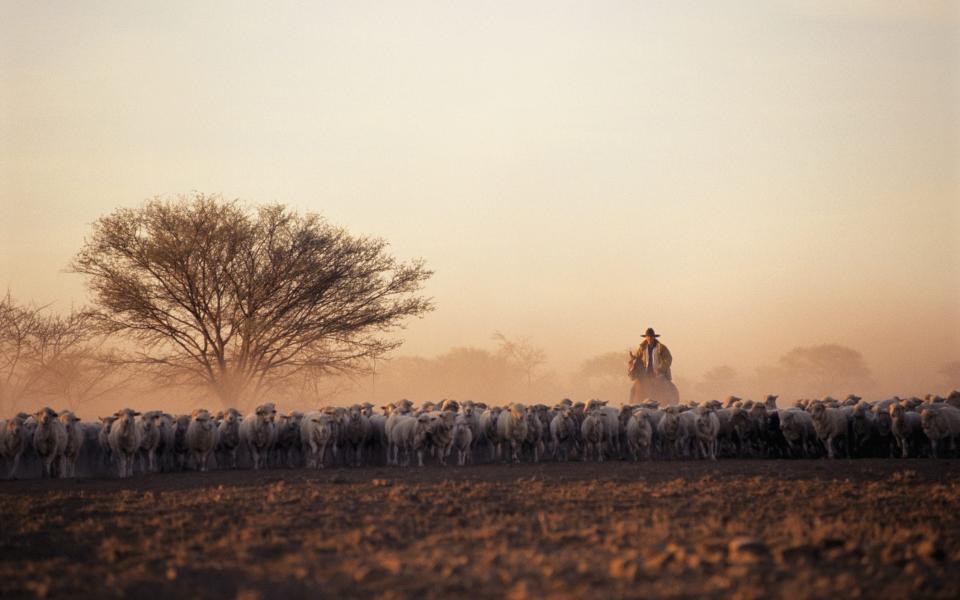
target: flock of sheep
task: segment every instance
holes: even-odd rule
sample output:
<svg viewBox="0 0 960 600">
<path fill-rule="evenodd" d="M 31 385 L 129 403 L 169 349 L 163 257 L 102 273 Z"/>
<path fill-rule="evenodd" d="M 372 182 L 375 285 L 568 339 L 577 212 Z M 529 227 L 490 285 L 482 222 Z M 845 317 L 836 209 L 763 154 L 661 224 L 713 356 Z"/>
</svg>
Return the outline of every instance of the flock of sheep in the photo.
<svg viewBox="0 0 960 600">
<path fill-rule="evenodd" d="M 458 465 L 488 461 L 593 460 L 622 460 L 738 457 L 742 458 L 891 457 L 955 456 L 960 438 L 960 390 L 944 398 L 937 396 L 867 402 L 852 394 L 842 401 L 833 399 L 799 400 L 791 408 L 777 409 L 776 396 L 768 396 L 763 403 L 731 397 L 724 401 L 662 407 L 653 402 L 615 408 L 600 400 L 574 403 L 566 399 L 554 406 L 513 404 L 503 407 L 468 401 L 415 404 L 407 400 L 383 406 L 378 414 L 370 403 L 345 408 L 329 407 L 314 412 L 278 414 L 275 404 L 262 404 L 245 417 L 234 408 L 213 415 L 207 410 L 176 416 L 159 411 L 139 412 L 126 408 L 97 422 L 83 422 L 70 411 L 57 412 L 49 408 L 0 421 L 0 460 L 7 462 L 6 476 L 12 478 L 38 471 L 42 477 L 74 477 L 80 460 L 85 474 L 117 473 L 121 477 L 161 471 L 280 467 L 381 464 L 406 466 L 431 461 L 444 466 L 452 456 Z"/>
</svg>

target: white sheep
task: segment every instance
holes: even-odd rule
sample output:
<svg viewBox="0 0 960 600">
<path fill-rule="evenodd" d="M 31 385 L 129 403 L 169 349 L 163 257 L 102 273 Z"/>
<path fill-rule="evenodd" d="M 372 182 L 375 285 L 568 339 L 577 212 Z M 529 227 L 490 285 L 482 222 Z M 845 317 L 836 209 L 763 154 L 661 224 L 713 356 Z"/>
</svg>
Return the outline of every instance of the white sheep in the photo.
<svg viewBox="0 0 960 600">
<path fill-rule="evenodd" d="M 158 470 L 157 459 L 157 453 L 162 441 L 162 433 L 160 425 L 160 418 L 163 414 L 159 411 L 149 411 L 142 414 L 137 421 L 137 427 L 139 431 L 140 441 L 140 446 L 139 453 L 141 460 L 141 470 L 145 472 L 154 472 Z"/>
<path fill-rule="evenodd" d="M 273 446 L 276 438 L 275 423 L 276 409 L 274 404 L 268 403 L 256 407 L 255 411 L 244 418 L 240 425 L 240 437 L 242 442 L 250 451 L 254 469 L 257 470 L 266 465 L 266 461 Z"/>
<path fill-rule="evenodd" d="M 627 421 L 625 429 L 625 435 L 628 452 L 633 461 L 638 461 L 642 458 L 650 460 L 653 434 L 653 428 L 644 408 L 640 407 L 632 410 L 631 415 Z"/>
<path fill-rule="evenodd" d="M 84 433 L 78 417 L 70 411 L 64 411 L 60 413 L 59 418 L 64 427 L 66 438 L 66 443 L 63 450 L 62 470 L 61 477 L 76 477 L 76 463 L 84 441 Z"/>
<path fill-rule="evenodd" d="M 223 418 L 218 425 L 218 444 L 217 449 L 228 457 L 231 470 L 237 468 L 237 455 L 240 442 L 240 431 L 241 415 L 236 409 L 230 408 L 225 411 Z"/>
<path fill-rule="evenodd" d="M 50 408 L 44 408 L 34 415 L 37 425 L 33 435 L 33 446 L 42 463 L 42 473 L 44 478 L 62 476 L 64 458 L 63 454 L 67 441 L 65 428 L 58 418 L 58 414 Z"/>
<path fill-rule="evenodd" d="M 346 413 L 346 418 L 341 432 L 339 441 L 349 450 L 353 452 L 353 464 L 358 467 L 362 466 L 362 453 L 364 444 L 369 434 L 370 424 L 366 416 L 362 415 L 362 407 L 359 405 L 352 405 Z M 347 461 L 350 462 L 350 455 L 347 453 Z"/>
<path fill-rule="evenodd" d="M 384 424 L 384 429 L 387 445 L 387 465 L 399 465 L 399 454 L 401 449 L 409 451 L 409 448 L 404 444 L 408 442 L 412 443 L 412 424 L 408 419 L 415 419 L 412 415 L 412 407 L 409 401 L 405 400 L 395 406 L 389 405 L 383 409 L 389 411 Z M 406 423 L 401 431 L 395 431 L 397 423 Z"/>
<path fill-rule="evenodd" d="M 119 477 L 123 478 L 132 476 L 134 459 L 140 447 L 139 431 L 136 426 L 135 417 L 141 414 L 129 408 L 116 412 L 116 420 L 112 423 L 108 437 L 111 450 L 118 462 Z"/>
<path fill-rule="evenodd" d="M 960 436 L 960 410 L 946 403 L 923 405 L 920 414 L 923 431 L 930 440 L 933 458 L 939 458 L 945 443 L 947 447 L 945 452 L 950 453 L 956 445 L 956 441 Z"/>
<path fill-rule="evenodd" d="M 592 452 L 597 462 L 603 462 L 604 452 L 604 442 L 606 438 L 606 418 L 601 410 L 594 408 L 585 413 L 584 419 L 581 424 L 581 435 L 584 445 L 582 460 L 586 461 Z"/>
<path fill-rule="evenodd" d="M 808 408 L 811 415 L 817 435 L 826 448 L 830 459 L 835 459 L 836 451 L 834 444 L 836 440 L 841 439 L 846 441 L 846 451 L 848 458 L 850 455 L 850 443 L 848 432 L 850 423 L 848 415 L 852 414 L 853 406 L 849 405 L 839 408 L 829 407 L 830 401 L 813 401 Z"/>
<path fill-rule="evenodd" d="M 25 429 L 23 419 L 15 417 L 8 420 L 0 421 L 0 457 L 10 461 L 10 467 L 7 477 L 14 480 L 23 453 L 28 444 L 26 428 Z"/>
<path fill-rule="evenodd" d="M 423 461 L 424 452 L 431 443 L 430 436 L 435 425 L 440 418 L 430 412 L 424 412 L 417 416 L 414 428 L 413 435 L 412 448 L 416 451 L 418 460 L 418 467 L 424 467 Z"/>
<path fill-rule="evenodd" d="M 538 413 L 532 408 L 528 408 L 525 417 L 527 425 L 527 434 L 524 441 L 523 446 L 528 447 L 532 450 L 534 463 L 539 463 L 539 459 L 543 449 L 543 445 L 544 429 Z"/>
<path fill-rule="evenodd" d="M 169 455 L 174 469 L 183 471 L 186 465 L 186 461 L 189 454 L 189 448 L 187 442 L 187 432 L 191 419 L 190 415 L 175 415 L 171 417 L 170 427 L 167 430 L 167 441 L 169 441 Z"/>
<path fill-rule="evenodd" d="M 600 411 L 604 418 L 604 436 L 605 434 L 604 447 L 612 456 L 619 456 L 621 451 L 620 444 L 620 410 L 616 408 L 608 406 L 603 402 Z"/>
<path fill-rule="evenodd" d="M 450 410 L 441 410 L 443 411 L 429 413 L 435 418 L 429 431 L 428 437 L 428 441 L 431 448 L 436 454 L 441 465 L 446 465 L 446 459 L 452 451 L 453 443 L 453 429 L 457 415 L 456 413 Z M 447 406 L 453 406 L 452 402 L 448 402 Z"/>
<path fill-rule="evenodd" d="M 683 456 L 691 456 L 698 452 L 697 443 L 698 438 L 697 431 L 698 414 L 693 410 L 681 410 L 678 416 L 678 434 L 675 442 L 677 452 Z"/>
<path fill-rule="evenodd" d="M 327 449 L 332 447 L 335 442 L 335 416 L 331 414 L 317 411 L 308 413 L 302 418 L 300 427 L 301 443 L 306 459 L 306 467 L 321 469 L 325 467 L 325 456 Z"/>
<path fill-rule="evenodd" d="M 923 430 L 921 414 L 913 411 L 907 411 L 900 403 L 890 403 L 887 410 L 891 420 L 891 431 L 901 452 L 901 458 L 909 458 L 912 449 L 916 449 L 918 445 L 918 440 L 922 440 L 926 436 Z"/>
<path fill-rule="evenodd" d="M 576 439 L 576 424 L 571 413 L 571 409 L 567 406 L 562 406 L 550 422 L 550 436 L 552 447 L 552 454 L 554 459 L 568 461 L 571 448 L 575 445 Z"/>
<path fill-rule="evenodd" d="M 416 432 L 418 419 L 410 414 L 404 414 L 395 411 L 387 419 L 387 433 L 392 456 L 390 464 L 408 466 L 414 449 L 414 437 Z M 404 457 L 402 463 L 399 457 L 402 450 Z"/>
<path fill-rule="evenodd" d="M 208 411 L 204 409 L 198 409 L 192 413 L 190 422 L 187 429 L 186 438 L 187 446 L 194 459 L 194 464 L 199 471 L 206 472 L 209 457 L 216 446 L 218 432 Z"/>
<path fill-rule="evenodd" d="M 778 410 L 780 428 L 791 452 L 802 457 L 811 456 L 817 447 L 817 434 L 811 414 L 798 407 Z"/>
<path fill-rule="evenodd" d="M 470 456 L 470 452 L 473 438 L 472 425 L 472 417 L 466 414 L 460 414 L 456 416 L 452 433 L 452 443 L 457 452 L 457 460 L 459 466 L 464 466 Z"/>
<path fill-rule="evenodd" d="M 497 460 L 501 441 L 498 436 L 497 428 L 500 414 L 504 410 L 500 407 L 491 407 L 482 411 L 479 418 L 479 429 L 478 442 L 481 442 L 489 448 L 489 460 Z"/>
<path fill-rule="evenodd" d="M 701 456 L 715 461 L 717 457 L 718 436 L 720 428 L 719 418 L 714 409 L 701 406 L 691 411 L 696 414 L 695 429 L 695 436 L 699 446 Z"/>
<path fill-rule="evenodd" d="M 279 415 L 276 425 L 276 438 L 274 446 L 275 466 L 295 467 L 298 463 L 302 445 L 300 431 L 303 413 L 295 411 L 287 415 Z"/>
<path fill-rule="evenodd" d="M 113 423 L 117 418 L 114 414 L 106 417 L 100 417 L 101 427 L 98 433 L 97 439 L 98 445 L 102 459 L 101 467 L 111 468 L 113 460 L 113 454 L 109 442 L 109 434 Z"/>
<path fill-rule="evenodd" d="M 520 449 L 527 436 L 528 426 L 526 416 L 526 410 L 523 404 L 515 403 L 510 405 L 508 410 L 503 411 L 498 415 L 496 428 L 498 444 L 497 457 L 502 457 L 503 446 L 509 446 L 511 460 L 516 463 L 520 463 Z"/>
<path fill-rule="evenodd" d="M 384 451 L 388 446 L 386 439 L 386 414 L 375 414 L 372 409 L 372 405 L 368 408 L 365 404 L 364 413 L 367 418 L 369 424 L 368 433 L 364 445 L 367 456 L 375 456 L 375 452 L 380 451 Z"/>
</svg>

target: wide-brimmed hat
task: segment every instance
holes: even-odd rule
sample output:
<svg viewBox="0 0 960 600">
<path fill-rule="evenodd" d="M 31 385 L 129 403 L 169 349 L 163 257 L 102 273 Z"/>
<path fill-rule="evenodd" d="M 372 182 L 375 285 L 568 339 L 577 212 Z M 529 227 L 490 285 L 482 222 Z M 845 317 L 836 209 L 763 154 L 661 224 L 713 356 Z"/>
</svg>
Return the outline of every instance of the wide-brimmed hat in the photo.
<svg viewBox="0 0 960 600">
<path fill-rule="evenodd" d="M 660 337 L 660 335 L 655 333 L 654 329 L 652 328 L 647 328 L 645 334 L 644 332 L 644 337 L 651 336 L 656 337 Z"/>
</svg>

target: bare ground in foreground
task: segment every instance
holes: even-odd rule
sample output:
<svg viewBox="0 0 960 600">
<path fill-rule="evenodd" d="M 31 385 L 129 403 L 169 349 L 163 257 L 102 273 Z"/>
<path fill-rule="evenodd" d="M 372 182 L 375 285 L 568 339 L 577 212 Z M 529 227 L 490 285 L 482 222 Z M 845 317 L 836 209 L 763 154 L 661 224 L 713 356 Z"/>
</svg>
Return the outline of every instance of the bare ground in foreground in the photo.
<svg viewBox="0 0 960 600">
<path fill-rule="evenodd" d="M 389 597 L 790 597 L 960 597 L 960 460 L 886 460 L 756 461 L 485 465 L 464 468 L 285 470 L 163 474 L 123 481 L 106 479 L 0 482 L 0 597 L 264 598 L 384 596 Z"/>
</svg>

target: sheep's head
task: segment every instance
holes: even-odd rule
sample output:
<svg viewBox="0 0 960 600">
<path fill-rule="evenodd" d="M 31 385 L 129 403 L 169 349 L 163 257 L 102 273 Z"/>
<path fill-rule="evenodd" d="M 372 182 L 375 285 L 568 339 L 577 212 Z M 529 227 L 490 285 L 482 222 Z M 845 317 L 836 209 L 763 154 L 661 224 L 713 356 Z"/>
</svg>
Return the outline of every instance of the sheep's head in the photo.
<svg viewBox="0 0 960 600">
<path fill-rule="evenodd" d="M 526 410 L 524 405 L 520 403 L 515 403 L 510 406 L 510 412 L 515 418 L 520 419 L 524 417 L 526 413 Z"/>
<path fill-rule="evenodd" d="M 276 409 L 274 403 L 267 403 L 256 407 L 255 412 L 256 418 L 263 423 L 274 422 L 276 415 Z"/>
<path fill-rule="evenodd" d="M 731 408 L 737 403 L 742 401 L 742 399 L 736 396 L 731 395 L 725 400 L 724 407 L 727 408 Z"/>
<path fill-rule="evenodd" d="M 140 413 L 129 408 L 125 408 L 115 413 L 116 420 L 113 427 L 119 427 L 123 430 L 128 430 L 134 427 L 136 420 L 135 418 L 140 415 Z"/>
<path fill-rule="evenodd" d="M 22 420 L 15 418 L 7 421 L 5 428 L 7 435 L 15 437 L 20 437 L 23 427 Z"/>
<path fill-rule="evenodd" d="M 46 407 L 34 414 L 35 418 L 40 425 L 45 425 L 49 423 L 58 419 L 58 413 L 50 408 Z"/>
<path fill-rule="evenodd" d="M 205 409 L 198 409 L 193 412 L 191 416 L 193 421 L 197 422 L 203 429 L 208 430 L 212 427 L 211 416 L 209 412 Z"/>
<path fill-rule="evenodd" d="M 813 418 L 818 420 L 823 418 L 826 412 L 827 407 L 825 403 L 819 401 L 815 401 L 809 405 L 808 409 Z"/>
<path fill-rule="evenodd" d="M 904 407 L 898 403 L 891 403 L 888 408 L 888 413 L 891 419 L 895 421 L 902 419 L 905 411 Z"/>
<path fill-rule="evenodd" d="M 159 426 L 160 419 L 163 414 L 159 411 L 149 411 L 142 414 L 140 420 L 141 426 L 145 432 L 151 431 Z"/>
<path fill-rule="evenodd" d="M 452 427 L 458 416 L 458 413 L 452 410 L 444 410 L 439 414 L 438 420 L 445 426 Z"/>
<path fill-rule="evenodd" d="M 677 408 L 672 406 L 665 408 L 663 417 L 660 422 L 665 436 L 671 439 L 675 437 L 679 428 L 679 414 L 675 409 Z"/>
<path fill-rule="evenodd" d="M 960 408 L 960 390 L 954 390 L 950 392 L 945 400 L 945 402 L 956 408 Z"/>
<path fill-rule="evenodd" d="M 943 418 L 939 410 L 924 408 L 921 412 L 921 422 L 925 432 L 928 432 L 933 435 L 928 436 L 930 437 L 936 438 L 943 437 L 939 434 L 947 430 L 943 423 Z"/>
<path fill-rule="evenodd" d="M 419 431 L 429 431 L 432 427 L 436 420 L 436 417 L 430 414 L 426 413 L 422 413 L 417 416 L 416 425 L 416 429 Z"/>
<path fill-rule="evenodd" d="M 714 425 L 713 419 L 714 411 L 710 409 L 706 409 L 699 412 L 696 422 L 697 431 L 703 434 L 707 434 L 713 431 Z"/>
<path fill-rule="evenodd" d="M 59 420 L 65 425 L 71 425 L 76 423 L 80 421 L 80 420 L 75 414 L 70 411 L 62 411 L 59 416 Z"/>
</svg>

